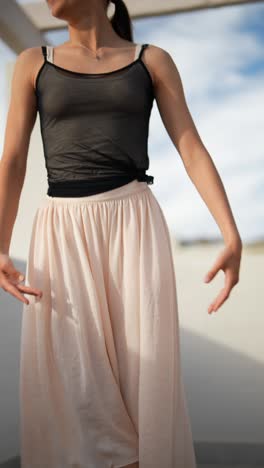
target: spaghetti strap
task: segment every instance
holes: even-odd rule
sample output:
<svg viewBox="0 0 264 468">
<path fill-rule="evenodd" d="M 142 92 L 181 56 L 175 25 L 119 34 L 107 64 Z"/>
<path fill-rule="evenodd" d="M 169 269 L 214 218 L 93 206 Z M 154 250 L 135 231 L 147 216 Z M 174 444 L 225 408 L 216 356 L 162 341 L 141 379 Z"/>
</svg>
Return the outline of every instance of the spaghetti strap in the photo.
<svg viewBox="0 0 264 468">
<path fill-rule="evenodd" d="M 136 61 L 138 59 L 141 48 L 141 44 L 137 44 L 135 51 L 135 53 L 134 60 Z"/>
<path fill-rule="evenodd" d="M 41 46 L 43 56 L 45 60 L 46 62 L 47 60 L 47 50 L 46 46 Z"/>
<path fill-rule="evenodd" d="M 48 45 L 47 48 L 47 60 L 52 63 L 53 63 L 53 46 Z"/>
<path fill-rule="evenodd" d="M 143 52 L 146 47 L 148 47 L 149 44 L 143 44 L 141 47 L 141 48 L 138 59 L 141 59 Z"/>
<path fill-rule="evenodd" d="M 49 61 L 49 62 L 53 63 L 53 46 L 49 46 L 50 45 L 46 46 L 41 46 L 43 55 L 45 60 L 45 61 Z"/>
</svg>

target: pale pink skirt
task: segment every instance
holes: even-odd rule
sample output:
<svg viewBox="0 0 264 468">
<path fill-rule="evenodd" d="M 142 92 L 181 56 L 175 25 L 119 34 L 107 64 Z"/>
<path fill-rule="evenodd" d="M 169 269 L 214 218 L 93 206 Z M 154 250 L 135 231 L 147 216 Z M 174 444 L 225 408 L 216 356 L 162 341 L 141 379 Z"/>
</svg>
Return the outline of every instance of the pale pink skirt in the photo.
<svg viewBox="0 0 264 468">
<path fill-rule="evenodd" d="M 25 295 L 31 303 L 23 306 L 20 377 L 21 468 L 119 468 L 138 460 L 140 468 L 196 468 L 192 435 L 181 372 L 178 311 L 174 268 L 168 227 L 159 203 L 147 183 L 134 180 L 124 186 L 92 196 L 66 198 L 45 196 L 34 217 L 26 274 L 26 283 L 43 291 L 43 297 L 38 300 L 33 296 Z"/>
</svg>

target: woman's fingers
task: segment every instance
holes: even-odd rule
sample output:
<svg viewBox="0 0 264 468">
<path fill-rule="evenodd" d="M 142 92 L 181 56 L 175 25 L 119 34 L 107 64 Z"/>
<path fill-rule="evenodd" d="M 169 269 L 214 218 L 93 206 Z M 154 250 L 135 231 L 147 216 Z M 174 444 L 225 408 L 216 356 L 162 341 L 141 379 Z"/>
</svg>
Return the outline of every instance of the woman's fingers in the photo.
<svg viewBox="0 0 264 468">
<path fill-rule="evenodd" d="M 214 264 L 212 268 L 208 271 L 204 279 L 205 282 L 210 282 L 216 275 L 220 268 L 220 264 L 219 259 L 217 259 Z"/>
<path fill-rule="evenodd" d="M 32 288 L 32 287 L 21 284 L 17 284 L 17 288 L 27 294 L 33 295 L 37 296 L 42 297 L 42 293 L 43 294 L 41 290 L 36 288 Z"/>
<path fill-rule="evenodd" d="M 229 297 L 231 289 L 227 287 L 223 287 L 214 302 L 209 306 L 208 311 L 210 313 L 215 312 L 226 300 Z"/>
<path fill-rule="evenodd" d="M 32 288 L 32 287 L 21 284 L 16 284 L 16 282 L 13 282 L 8 279 L 5 275 L 1 275 L 1 286 L 4 290 L 4 291 L 8 292 L 19 300 L 26 304 L 29 304 L 29 302 L 20 291 L 21 291 L 27 294 L 37 296 L 40 298 L 42 297 L 42 291 L 36 288 Z"/>
<path fill-rule="evenodd" d="M 11 279 L 11 277 L 8 278 L 9 281 L 17 287 L 17 288 L 25 293 L 41 297 L 42 296 L 42 292 L 40 289 L 36 288 L 32 288 L 31 286 L 27 286 L 23 284 L 19 284 L 25 279 L 23 274 L 17 272 L 16 276 L 15 274 L 16 279 Z"/>
<path fill-rule="evenodd" d="M 8 292 L 22 302 L 26 304 L 30 304 L 27 298 L 25 298 L 22 292 L 31 295 L 42 297 L 42 290 L 21 284 L 20 283 L 25 280 L 25 276 L 23 273 L 16 269 L 9 255 L 7 254 L 0 253 L 0 285 L 4 290 L 4 291 Z"/>
<path fill-rule="evenodd" d="M 26 304 L 29 304 L 29 302 L 19 291 L 15 285 L 14 285 L 9 281 L 5 278 L 2 278 L 1 281 L 1 286 L 4 290 L 4 291 L 8 292 L 19 300 Z"/>
<path fill-rule="evenodd" d="M 225 270 L 225 285 L 220 291 L 220 292 L 216 298 L 211 304 L 208 309 L 209 314 L 210 313 L 219 309 L 220 306 L 226 301 L 230 294 L 232 289 L 238 282 L 238 278 L 234 270 L 230 268 Z"/>
<path fill-rule="evenodd" d="M 213 266 L 207 273 L 204 279 L 204 282 L 208 283 L 209 282 L 214 278 L 220 269 L 222 269 L 223 266 L 226 261 L 228 254 L 226 250 L 225 250 L 221 252 L 220 253 Z"/>
<path fill-rule="evenodd" d="M 238 283 L 239 279 L 239 270 L 240 266 L 241 254 L 234 252 L 230 247 L 225 247 L 216 260 L 212 268 L 208 272 L 203 281 L 209 283 L 216 275 L 218 271 L 223 270 L 225 274 L 225 284 L 216 298 L 209 306 L 208 311 L 210 313 L 217 310 L 228 298 L 233 287 Z"/>
</svg>

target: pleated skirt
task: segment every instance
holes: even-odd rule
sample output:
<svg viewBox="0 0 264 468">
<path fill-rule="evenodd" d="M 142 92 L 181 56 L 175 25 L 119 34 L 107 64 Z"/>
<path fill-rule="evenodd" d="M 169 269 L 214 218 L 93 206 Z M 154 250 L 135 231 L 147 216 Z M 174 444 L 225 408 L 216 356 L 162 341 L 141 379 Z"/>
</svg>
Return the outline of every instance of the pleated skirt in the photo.
<svg viewBox="0 0 264 468">
<path fill-rule="evenodd" d="M 45 196 L 38 207 L 34 217 L 26 270 L 25 284 L 42 289 L 43 295 L 40 299 L 26 294 L 30 304 L 23 304 L 20 369 L 20 442 L 21 468 L 120 468 L 137 461 L 140 468 L 196 468 L 192 434 L 181 370 L 178 309 L 174 267 L 168 227 L 160 205 L 147 183 L 136 179 L 126 185 L 94 195 L 70 198 Z"/>
</svg>

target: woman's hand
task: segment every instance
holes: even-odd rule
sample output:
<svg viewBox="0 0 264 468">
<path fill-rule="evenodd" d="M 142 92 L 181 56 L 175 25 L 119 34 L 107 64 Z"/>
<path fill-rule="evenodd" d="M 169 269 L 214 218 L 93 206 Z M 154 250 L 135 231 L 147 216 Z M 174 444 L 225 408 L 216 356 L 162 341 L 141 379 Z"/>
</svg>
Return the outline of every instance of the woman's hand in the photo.
<svg viewBox="0 0 264 468">
<path fill-rule="evenodd" d="M 29 302 L 20 291 L 21 291 L 27 294 L 38 296 L 39 298 L 42 297 L 42 292 L 38 289 L 27 286 L 20 284 L 24 279 L 24 275 L 15 268 L 13 263 L 10 257 L 6 254 L 0 253 L 0 287 L 11 294 L 19 300 L 26 304 L 29 304 Z"/>
<path fill-rule="evenodd" d="M 225 284 L 216 298 L 211 304 L 208 309 L 208 313 L 215 311 L 224 303 L 229 296 L 232 289 L 239 281 L 239 273 L 241 257 L 242 249 L 242 243 L 237 246 L 226 246 L 217 258 L 216 261 L 211 269 L 204 278 L 204 282 L 208 283 L 215 277 L 217 273 L 220 269 L 224 271 L 225 275 Z"/>
</svg>

